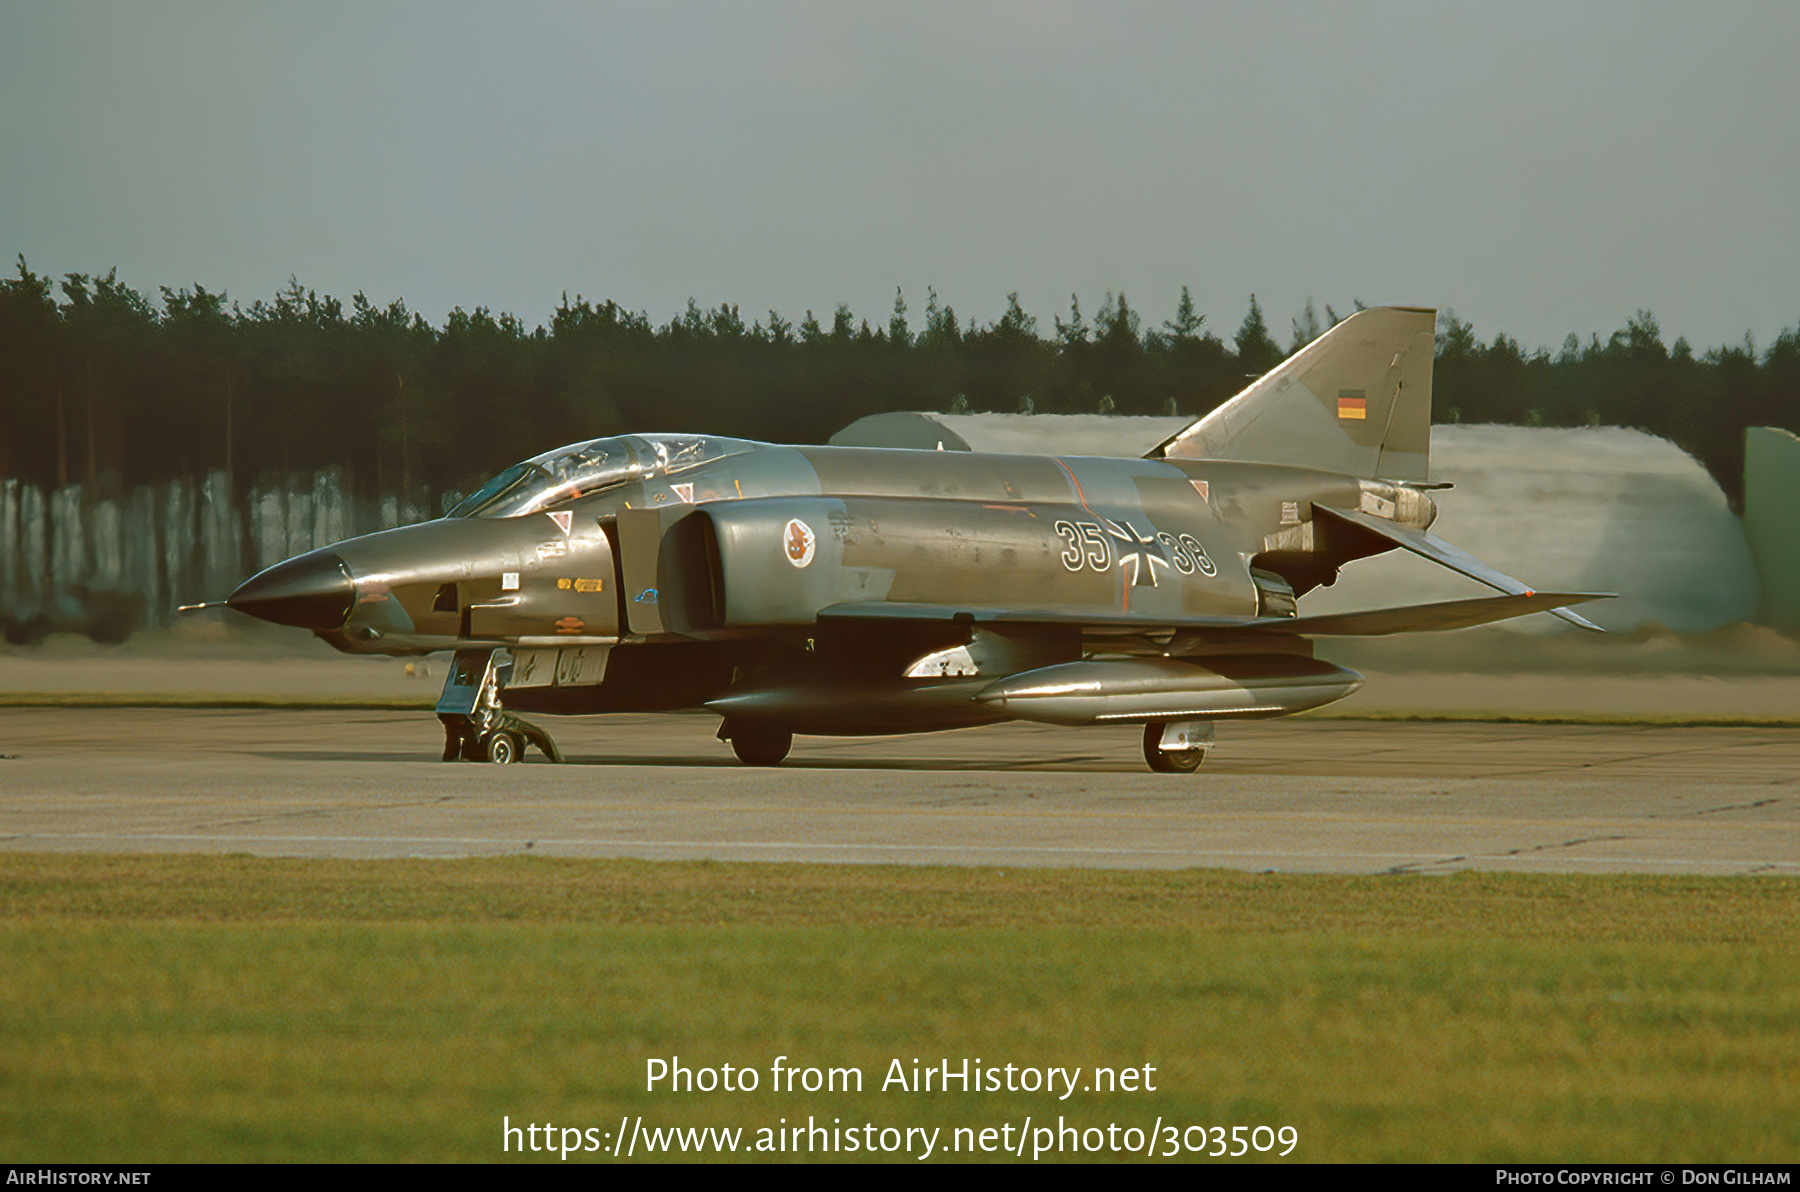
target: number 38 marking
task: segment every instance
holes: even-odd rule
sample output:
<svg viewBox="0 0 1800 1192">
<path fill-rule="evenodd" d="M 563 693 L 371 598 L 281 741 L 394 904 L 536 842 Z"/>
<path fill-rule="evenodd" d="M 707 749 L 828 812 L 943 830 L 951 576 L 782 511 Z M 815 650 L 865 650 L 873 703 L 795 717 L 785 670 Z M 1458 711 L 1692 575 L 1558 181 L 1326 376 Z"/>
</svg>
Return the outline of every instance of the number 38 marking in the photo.
<svg viewBox="0 0 1800 1192">
<path fill-rule="evenodd" d="M 1158 539 L 1169 551 L 1173 557 L 1176 568 L 1183 574 L 1191 574 L 1197 571 L 1201 574 L 1210 577 L 1217 575 L 1217 567 L 1207 554 L 1203 546 L 1191 535 L 1183 534 L 1177 538 L 1167 533 L 1158 533 Z"/>
</svg>

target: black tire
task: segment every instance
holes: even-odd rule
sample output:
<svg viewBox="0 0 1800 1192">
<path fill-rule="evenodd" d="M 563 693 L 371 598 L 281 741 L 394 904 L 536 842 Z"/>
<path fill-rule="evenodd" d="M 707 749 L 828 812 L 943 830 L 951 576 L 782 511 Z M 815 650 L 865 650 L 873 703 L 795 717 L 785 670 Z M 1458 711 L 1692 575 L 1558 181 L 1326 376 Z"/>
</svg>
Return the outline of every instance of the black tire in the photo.
<svg viewBox="0 0 1800 1192">
<path fill-rule="evenodd" d="M 766 728 L 734 727 L 730 739 L 734 753 L 745 765 L 760 766 L 775 766 L 780 764 L 790 752 L 793 741 L 793 733 L 785 731 Z"/>
<path fill-rule="evenodd" d="M 1160 748 L 1160 741 L 1166 726 L 1163 722 L 1152 722 L 1146 725 L 1143 741 L 1143 751 L 1147 764 L 1152 771 L 1160 773 L 1192 773 L 1198 770 L 1204 758 L 1205 750 L 1165 751 Z"/>
<path fill-rule="evenodd" d="M 525 745 L 520 737 L 510 732 L 498 731 L 489 735 L 485 744 L 486 757 L 489 762 L 497 764 L 515 764 L 522 760 Z"/>
</svg>

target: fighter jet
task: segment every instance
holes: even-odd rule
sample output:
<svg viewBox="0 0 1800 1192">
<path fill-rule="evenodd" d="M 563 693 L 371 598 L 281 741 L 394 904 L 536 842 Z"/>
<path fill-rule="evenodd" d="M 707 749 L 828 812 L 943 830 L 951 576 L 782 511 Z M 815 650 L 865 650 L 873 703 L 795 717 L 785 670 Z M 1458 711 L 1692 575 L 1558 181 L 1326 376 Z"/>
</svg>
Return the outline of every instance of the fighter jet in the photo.
<svg viewBox="0 0 1800 1192">
<path fill-rule="evenodd" d="M 719 735 L 747 765 L 779 765 L 797 734 L 858 735 L 946 730 L 1005 721 L 1131 726 L 1152 771 L 1193 772 L 1204 760 L 1217 721 L 1281 716 L 1325 705 L 1358 689 L 1363 677 L 1314 655 L 1314 639 L 1460 628 L 1543 611 L 1594 630 L 1565 607 L 1603 594 L 1535 592 L 1428 532 L 1436 514 L 1428 475 L 1435 310 L 1389 306 L 1356 313 L 1141 459 L 1011 455 L 877 447 L 787 446 L 692 434 L 623 435 L 568 445 L 509 467 L 438 520 L 354 538 L 280 563 L 244 582 L 225 603 L 267 621 L 307 629 L 347 653 L 456 653 L 437 711 L 446 731 L 445 759 L 518 762 L 529 742 L 556 761 L 554 739 L 520 715 L 706 710 L 721 716 Z M 1354 560 L 1394 549 L 1408 550 L 1489 585 L 1498 595 L 1335 615 L 1304 615 L 1297 602 Z"/>
</svg>

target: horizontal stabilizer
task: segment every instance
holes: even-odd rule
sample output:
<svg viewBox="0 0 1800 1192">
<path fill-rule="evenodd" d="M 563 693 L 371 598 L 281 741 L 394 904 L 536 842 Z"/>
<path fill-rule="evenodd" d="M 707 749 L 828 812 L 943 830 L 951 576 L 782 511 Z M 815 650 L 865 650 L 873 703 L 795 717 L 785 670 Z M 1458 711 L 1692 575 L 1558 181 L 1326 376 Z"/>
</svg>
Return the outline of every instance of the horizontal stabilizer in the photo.
<svg viewBox="0 0 1800 1192">
<path fill-rule="evenodd" d="M 1429 533 L 1363 512 L 1314 505 L 1315 515 L 1325 515 L 1364 529 L 1401 547 L 1502 592 L 1512 595 L 1532 596 L 1535 592 L 1522 582 L 1501 572 L 1448 542 Z M 1605 632 L 1598 626 L 1560 606 L 1542 609 L 1575 626 L 1597 632 Z M 1597 594 L 1582 596 L 1583 600 L 1605 598 Z"/>
</svg>

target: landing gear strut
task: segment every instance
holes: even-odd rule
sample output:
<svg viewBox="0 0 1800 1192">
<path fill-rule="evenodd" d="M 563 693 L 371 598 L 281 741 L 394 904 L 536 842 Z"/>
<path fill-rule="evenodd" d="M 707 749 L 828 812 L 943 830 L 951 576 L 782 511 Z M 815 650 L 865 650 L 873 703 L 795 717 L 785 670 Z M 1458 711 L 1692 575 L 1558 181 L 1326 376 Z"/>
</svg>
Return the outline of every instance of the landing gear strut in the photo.
<svg viewBox="0 0 1800 1192">
<path fill-rule="evenodd" d="M 436 710 L 445 731 L 444 761 L 463 760 L 510 764 L 522 761 L 527 743 L 538 748 L 550 761 L 560 763 L 563 759 L 552 737 L 543 728 L 505 711 L 500 698 L 512 663 L 498 661 L 499 649 L 477 648 L 457 651 Z"/>
<path fill-rule="evenodd" d="M 1144 755 L 1150 770 L 1160 773 L 1192 773 L 1199 769 L 1214 740 L 1212 721 L 1165 722 L 1154 721 L 1146 724 L 1143 741 Z"/>
</svg>

